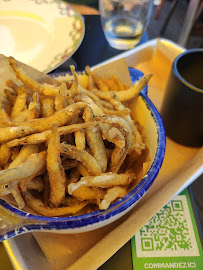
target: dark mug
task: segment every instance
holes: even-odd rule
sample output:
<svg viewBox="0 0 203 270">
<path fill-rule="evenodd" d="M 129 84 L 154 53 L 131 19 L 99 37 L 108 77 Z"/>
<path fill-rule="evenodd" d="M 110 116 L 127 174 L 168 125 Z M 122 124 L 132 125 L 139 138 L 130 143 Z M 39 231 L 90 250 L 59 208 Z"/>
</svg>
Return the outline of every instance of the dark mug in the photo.
<svg viewBox="0 0 203 270">
<path fill-rule="evenodd" d="M 195 147 L 199 147 L 203 145 L 203 49 L 192 49 L 184 52 L 177 56 L 173 63 L 167 84 L 160 113 L 164 124 L 167 136 L 178 143 L 188 146 Z"/>
</svg>

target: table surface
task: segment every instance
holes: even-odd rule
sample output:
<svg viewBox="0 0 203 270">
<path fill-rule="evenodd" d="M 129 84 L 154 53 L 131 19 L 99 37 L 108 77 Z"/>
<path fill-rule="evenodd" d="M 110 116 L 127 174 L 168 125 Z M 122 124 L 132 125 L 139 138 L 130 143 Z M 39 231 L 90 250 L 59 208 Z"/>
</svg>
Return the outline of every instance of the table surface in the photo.
<svg viewBox="0 0 203 270">
<path fill-rule="evenodd" d="M 78 71 L 84 70 L 87 65 L 92 66 L 100 63 L 105 60 L 124 52 L 123 50 L 118 50 L 111 47 L 106 40 L 103 32 L 101 24 L 99 15 L 84 15 L 85 29 L 85 33 L 84 38 L 79 48 L 69 60 L 53 71 L 51 73 L 57 72 L 61 72 L 69 70 L 69 63 L 74 64 Z M 148 37 L 147 32 L 145 32 L 138 45 L 148 41 Z"/>
<path fill-rule="evenodd" d="M 119 54 L 123 52 L 123 51 L 115 49 L 109 46 L 104 36 L 100 21 L 100 17 L 97 15 L 84 15 L 85 27 L 85 34 L 84 39 L 80 47 L 74 55 L 67 61 L 51 73 L 56 72 L 61 72 L 69 70 L 69 65 L 74 64 L 77 70 L 83 70 L 88 65 L 93 66 L 109 58 Z M 131 252 L 131 245 L 129 241 L 115 254 L 103 265 L 98 269 L 101 270 L 115 269 L 119 270 L 124 269 L 129 270 L 133 269 L 132 263 Z M 200 228 L 202 228 L 203 222 L 203 213 L 202 208 L 203 202 L 202 195 L 201 191 L 203 190 L 203 174 L 194 183 L 190 185 L 189 189 L 190 193 L 194 198 L 194 204 L 195 206 L 194 211 L 196 211 Z M 10 262 L 1 242 L 0 247 L 0 269 L 9 270 L 14 270 Z M 146 42 L 148 39 L 147 33 L 145 33 L 141 40 L 139 44 Z"/>
</svg>

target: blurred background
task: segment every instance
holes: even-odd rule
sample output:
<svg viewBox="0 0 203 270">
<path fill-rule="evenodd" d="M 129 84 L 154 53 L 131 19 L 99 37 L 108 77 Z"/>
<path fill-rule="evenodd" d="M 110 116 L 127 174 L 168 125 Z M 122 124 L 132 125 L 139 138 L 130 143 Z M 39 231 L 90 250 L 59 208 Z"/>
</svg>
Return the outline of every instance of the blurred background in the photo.
<svg viewBox="0 0 203 270">
<path fill-rule="evenodd" d="M 161 5 L 155 5 L 157 0 L 154 0 L 154 7 L 153 12 L 150 23 L 148 29 L 148 33 L 149 39 L 151 39 L 159 36 L 165 38 L 169 39 L 177 43 L 178 43 L 179 38 L 188 7 L 191 0 L 161 0 L 157 2 Z M 193 24 L 192 30 L 189 35 L 188 39 L 185 45 L 186 49 L 197 48 L 203 48 L 203 0 L 199 1 L 197 10 L 195 16 L 195 20 Z M 167 17 L 169 14 L 171 8 L 171 16 L 168 22 L 166 22 Z M 166 24 L 165 30 L 161 33 L 163 29 L 165 22 Z"/>
<path fill-rule="evenodd" d="M 147 30 L 148 36 L 150 40 L 157 37 L 161 37 L 169 39 L 177 43 L 179 39 L 182 28 L 184 23 L 184 19 L 186 18 L 189 5 L 190 5 L 190 13 L 194 11 L 196 9 L 196 5 L 198 6 L 195 15 L 194 22 L 192 25 L 192 29 L 188 37 L 184 47 L 188 49 L 195 48 L 203 48 L 203 0 L 154 0 L 154 5 L 153 12 L 150 23 Z M 85 0 L 81 1 L 77 0 L 68 0 L 69 3 L 73 4 L 74 8 L 79 8 L 79 12 L 85 14 L 95 14 L 98 10 L 98 0 Z M 81 4 L 86 5 L 90 8 L 86 10 L 84 6 L 76 6 Z M 187 21 L 191 19 L 191 14 L 188 15 Z"/>
</svg>

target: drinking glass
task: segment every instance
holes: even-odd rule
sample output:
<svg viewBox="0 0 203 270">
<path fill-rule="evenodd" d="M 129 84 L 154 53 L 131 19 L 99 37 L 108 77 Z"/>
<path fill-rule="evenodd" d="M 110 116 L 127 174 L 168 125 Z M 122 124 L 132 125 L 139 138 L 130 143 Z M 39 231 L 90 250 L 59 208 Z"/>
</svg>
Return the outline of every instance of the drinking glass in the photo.
<svg viewBox="0 0 203 270">
<path fill-rule="evenodd" d="M 134 48 L 138 44 L 146 29 L 148 25 L 152 11 L 153 5 L 153 0 L 100 0 L 99 5 L 101 20 L 102 27 L 106 38 L 111 47 L 121 50 L 126 50 Z"/>
</svg>

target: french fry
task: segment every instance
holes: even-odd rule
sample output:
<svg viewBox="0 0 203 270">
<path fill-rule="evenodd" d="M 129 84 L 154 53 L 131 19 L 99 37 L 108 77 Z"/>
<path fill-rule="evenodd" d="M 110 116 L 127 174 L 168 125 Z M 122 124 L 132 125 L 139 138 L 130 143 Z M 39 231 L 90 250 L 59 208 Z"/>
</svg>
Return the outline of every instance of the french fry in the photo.
<svg viewBox="0 0 203 270">
<path fill-rule="evenodd" d="M 60 138 L 58 130 L 58 126 L 54 123 L 51 127 L 52 134 L 48 144 L 47 153 L 47 160 L 46 158 L 47 165 L 47 169 L 49 177 L 50 187 L 50 202 L 54 207 L 58 207 L 61 203 L 63 199 L 65 196 L 65 181 L 66 181 L 64 168 L 63 168 L 61 164 L 60 153 Z"/>
<path fill-rule="evenodd" d="M 92 176 L 82 177 L 81 180 L 76 183 L 70 183 L 68 186 L 68 192 L 71 196 L 72 195 L 74 191 L 81 187 L 97 187 L 106 188 L 114 186 L 123 185 L 128 185 L 135 179 L 135 175 L 132 173 L 133 174 L 128 173 L 122 174 L 117 174 L 109 172 L 110 173 L 101 173 L 100 175 L 96 176 Z"/>
</svg>

